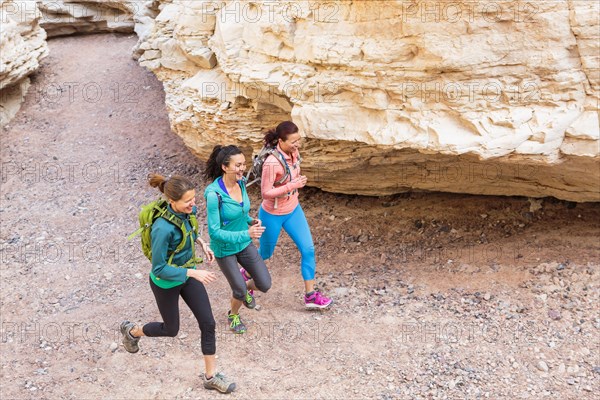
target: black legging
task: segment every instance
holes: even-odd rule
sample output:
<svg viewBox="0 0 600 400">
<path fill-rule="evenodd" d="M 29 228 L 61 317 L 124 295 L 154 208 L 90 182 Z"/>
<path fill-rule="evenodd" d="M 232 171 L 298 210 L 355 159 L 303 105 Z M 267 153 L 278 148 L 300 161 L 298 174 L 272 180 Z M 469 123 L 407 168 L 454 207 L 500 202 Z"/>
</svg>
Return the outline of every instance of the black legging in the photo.
<svg viewBox="0 0 600 400">
<path fill-rule="evenodd" d="M 150 277 L 150 285 L 155 297 L 157 305 L 164 322 L 151 322 L 144 325 L 143 330 L 144 334 L 149 337 L 161 337 L 165 336 L 174 337 L 177 335 L 180 326 L 179 305 L 179 296 L 181 296 L 193 313 L 198 322 L 201 333 L 201 347 L 203 355 L 214 355 L 216 352 L 216 343 L 215 330 L 216 324 L 212 312 L 207 292 L 203 284 L 195 279 L 189 278 L 184 284 L 168 289 L 164 289 L 157 286 Z"/>
</svg>

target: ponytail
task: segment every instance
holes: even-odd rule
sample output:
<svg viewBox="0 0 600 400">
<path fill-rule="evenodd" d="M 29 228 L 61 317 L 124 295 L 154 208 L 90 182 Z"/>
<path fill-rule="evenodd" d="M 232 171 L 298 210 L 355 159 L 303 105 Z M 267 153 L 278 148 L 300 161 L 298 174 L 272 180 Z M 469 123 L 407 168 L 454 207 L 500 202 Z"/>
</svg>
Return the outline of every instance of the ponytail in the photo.
<svg viewBox="0 0 600 400">
<path fill-rule="evenodd" d="M 293 122 L 289 121 L 282 122 L 274 129 L 269 130 L 264 136 L 263 142 L 266 147 L 276 147 L 280 138 L 283 141 L 287 140 L 287 137 L 292 134 L 297 133 L 299 130 L 297 126 Z"/>
<path fill-rule="evenodd" d="M 152 173 L 148 175 L 148 181 L 150 186 L 159 189 L 161 193 L 165 194 L 165 196 L 171 200 L 177 201 L 181 199 L 186 192 L 194 189 L 194 185 L 188 178 L 178 175 L 168 178 L 158 174 Z"/>
<path fill-rule="evenodd" d="M 271 129 L 265 134 L 264 139 L 264 145 L 267 147 L 276 147 L 278 143 L 279 136 L 276 130 L 277 129 Z"/>
<path fill-rule="evenodd" d="M 160 192 L 164 194 L 164 186 L 166 182 L 166 178 L 164 176 L 157 174 L 152 173 L 148 175 L 148 179 L 150 186 L 155 188 L 159 188 Z"/>
<path fill-rule="evenodd" d="M 216 145 L 213 149 L 211 153 L 207 162 L 206 168 L 203 174 L 204 178 L 209 181 L 213 181 L 217 178 L 223 175 L 223 171 L 222 166 L 229 164 L 232 155 L 242 154 L 242 152 L 237 146 L 233 145 L 226 146 Z"/>
</svg>

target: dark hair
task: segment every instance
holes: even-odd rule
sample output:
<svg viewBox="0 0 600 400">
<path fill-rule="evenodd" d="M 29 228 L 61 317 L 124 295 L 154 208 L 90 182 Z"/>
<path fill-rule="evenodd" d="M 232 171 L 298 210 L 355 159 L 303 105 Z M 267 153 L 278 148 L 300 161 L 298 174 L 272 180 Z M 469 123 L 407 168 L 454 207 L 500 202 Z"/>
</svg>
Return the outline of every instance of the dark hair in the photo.
<svg viewBox="0 0 600 400">
<path fill-rule="evenodd" d="M 232 156 L 239 154 L 243 154 L 241 150 L 237 146 L 233 145 L 224 146 L 216 145 L 213 149 L 208 159 L 206 168 L 203 174 L 206 180 L 212 181 L 219 177 L 219 176 L 223 175 L 222 165 L 228 165 Z"/>
<path fill-rule="evenodd" d="M 264 137 L 264 142 L 265 146 L 276 147 L 279 139 L 285 141 L 289 135 L 296 133 L 299 131 L 298 127 L 294 123 L 290 121 L 284 121 L 279 124 L 275 129 L 272 129 L 267 132 Z"/>
<path fill-rule="evenodd" d="M 187 191 L 195 189 L 194 185 L 188 178 L 178 175 L 167 178 L 158 174 L 152 173 L 148 175 L 148 179 L 150 186 L 157 188 L 170 200 L 176 201 L 180 200 Z"/>
</svg>

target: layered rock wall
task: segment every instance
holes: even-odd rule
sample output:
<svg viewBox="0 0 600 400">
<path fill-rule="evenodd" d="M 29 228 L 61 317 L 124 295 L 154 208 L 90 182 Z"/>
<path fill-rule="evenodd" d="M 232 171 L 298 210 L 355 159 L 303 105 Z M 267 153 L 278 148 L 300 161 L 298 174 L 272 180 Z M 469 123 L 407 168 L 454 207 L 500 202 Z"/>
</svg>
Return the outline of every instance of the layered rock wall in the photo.
<svg viewBox="0 0 600 400">
<path fill-rule="evenodd" d="M 306 137 L 303 168 L 312 184 L 329 191 L 378 195 L 417 189 L 472 193 L 558 197 L 578 201 L 600 201 L 599 98 L 599 3 L 586 1 L 511 2 L 308 1 L 292 2 L 262 1 L 175 1 L 161 2 L 151 33 L 141 45 L 140 63 L 154 71 L 164 83 L 172 127 L 193 151 L 205 159 L 215 143 L 238 143 L 250 154 L 258 150 L 262 133 L 282 120 L 293 119 Z"/>
<path fill-rule="evenodd" d="M 129 33 L 135 31 L 142 41 L 145 38 L 156 14 L 153 10 L 158 4 L 151 1 L 87 0 L 0 0 L 1 7 L 0 42 L 1 46 L 0 59 L 0 116 L 3 124 L 7 124 L 19 109 L 30 83 L 28 76 L 39 68 L 39 60 L 48 55 L 47 37 L 76 34 L 112 32 Z"/>
<path fill-rule="evenodd" d="M 17 1 L 5 0 L 0 0 L 0 125 L 6 125 L 19 109 L 30 84 L 29 75 L 39 68 L 39 61 L 48 55 L 48 47 L 46 41 L 46 32 L 39 26 L 40 15 L 36 8 L 35 1 L 21 0 Z M 29 10 L 28 14 L 24 13 L 25 9 Z"/>
<path fill-rule="evenodd" d="M 143 7 L 142 1 L 90 0 L 37 0 L 38 6 L 42 16 L 41 25 L 47 32 L 49 37 L 77 34 L 109 32 L 129 33 L 133 32 L 135 23 L 133 16 Z"/>
<path fill-rule="evenodd" d="M 599 101 L 600 85 L 600 3 L 582 0 L 530 2 L 380 1 L 344 1 L 132 0 L 65 0 L 58 2 L 38 0 L 42 24 L 51 35 L 105 31 L 135 31 L 140 39 L 133 55 L 163 81 L 172 128 L 198 156 L 205 159 L 216 143 L 238 143 L 249 157 L 260 148 L 263 131 L 288 118 L 298 123 L 305 138 L 303 169 L 311 184 L 329 191 L 376 195 L 396 193 L 414 189 L 486 194 L 549 196 L 576 201 L 600 201 Z M 13 78 L 33 64 L 4 57 L 0 77 L 3 87 L 23 87 L 23 81 Z M 7 25 L 14 32 L 3 36 L 3 44 L 16 41 L 14 24 Z M 24 58 L 45 54 L 40 45 Z M 40 43 L 32 27 L 24 35 Z"/>
</svg>

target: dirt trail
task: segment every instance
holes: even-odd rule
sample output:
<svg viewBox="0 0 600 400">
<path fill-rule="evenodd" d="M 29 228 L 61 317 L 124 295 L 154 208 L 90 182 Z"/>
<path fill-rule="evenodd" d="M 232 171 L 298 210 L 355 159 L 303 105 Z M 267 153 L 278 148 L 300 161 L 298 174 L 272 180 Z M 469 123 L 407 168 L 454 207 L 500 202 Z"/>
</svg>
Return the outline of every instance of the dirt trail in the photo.
<svg viewBox="0 0 600 400">
<path fill-rule="evenodd" d="M 243 337 L 230 334 L 226 326 L 229 292 L 224 276 L 208 288 L 218 327 L 217 351 L 220 369 L 236 379 L 239 389 L 228 399 L 304 398 L 453 399 L 506 398 L 592 399 L 600 390 L 600 204 L 577 204 L 545 199 L 538 210 L 528 199 L 417 193 L 381 198 L 336 195 L 306 188 L 301 199 L 313 231 L 318 257 L 317 278 L 320 288 L 335 298 L 336 304 L 329 312 L 310 313 L 302 309 L 299 255 L 286 236 L 269 265 L 273 276 L 273 290 L 256 297 L 262 309 L 241 311 L 249 330 Z M 0 132 L 2 172 L 0 203 L 1 232 L 1 399 L 83 399 L 218 398 L 202 388 L 199 380 L 201 353 L 195 320 L 183 303 L 179 337 L 142 340 L 140 353 L 132 355 L 123 350 L 117 328 L 122 318 L 145 322 L 160 318 L 146 278 L 150 266 L 137 245 L 124 239 L 136 228 L 137 207 L 157 195 L 143 180 L 150 171 L 192 176 L 202 193 L 202 165 L 170 130 L 161 83 L 129 57 L 135 36 L 93 35 L 50 40 L 51 53 L 36 76 L 23 108 L 12 123 Z M 253 210 L 259 205 L 258 192 L 251 191 Z"/>
</svg>

